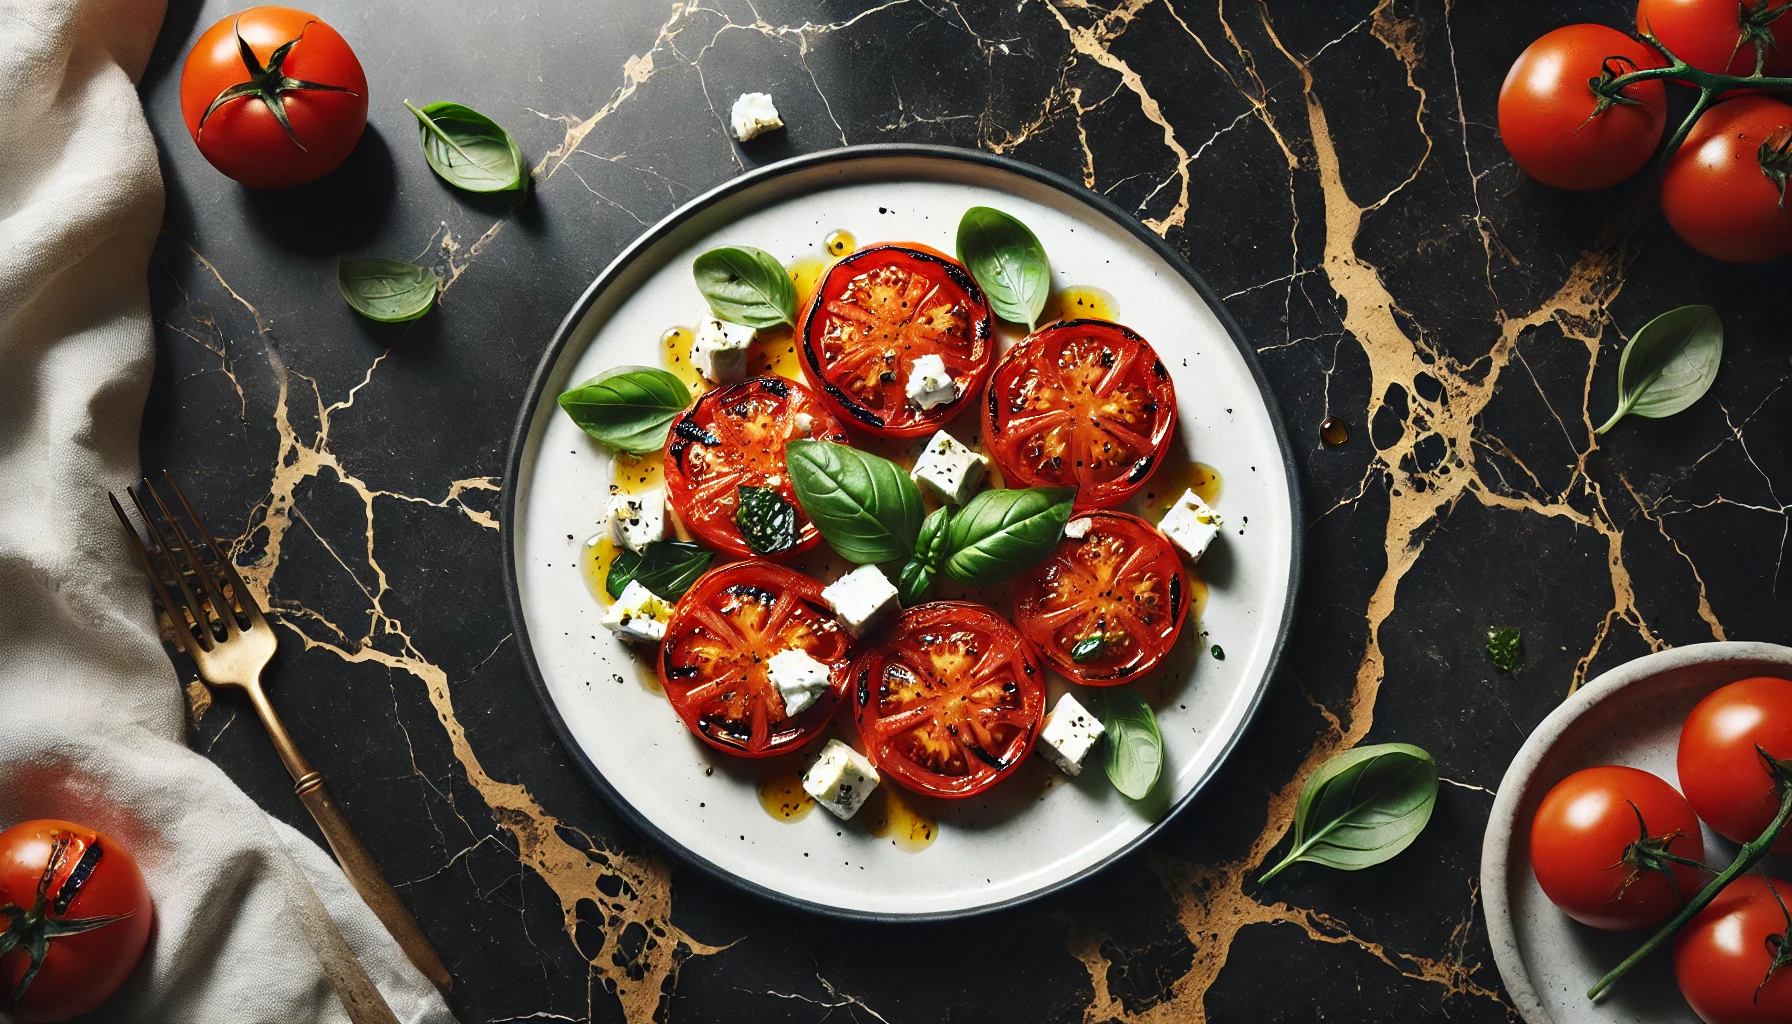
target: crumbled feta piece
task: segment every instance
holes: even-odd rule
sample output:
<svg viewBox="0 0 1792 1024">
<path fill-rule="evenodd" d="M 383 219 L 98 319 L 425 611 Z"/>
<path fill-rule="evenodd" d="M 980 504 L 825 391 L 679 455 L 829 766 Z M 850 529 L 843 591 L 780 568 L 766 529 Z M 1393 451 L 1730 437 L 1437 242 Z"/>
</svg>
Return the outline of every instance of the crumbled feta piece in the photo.
<svg viewBox="0 0 1792 1024">
<path fill-rule="evenodd" d="M 802 781 L 804 790 L 827 810 L 842 819 L 849 819 L 857 812 L 880 782 L 880 775 L 869 759 L 838 739 L 830 739 L 816 760 L 805 773 Z"/>
<path fill-rule="evenodd" d="M 915 360 L 906 385 L 907 397 L 923 409 L 929 409 L 954 400 L 957 396 L 957 386 L 939 355 L 930 353 Z"/>
<path fill-rule="evenodd" d="M 910 473 L 911 479 L 924 489 L 930 491 L 943 502 L 956 505 L 963 504 L 982 482 L 988 466 L 988 458 L 968 448 L 943 429 L 932 436 Z"/>
<path fill-rule="evenodd" d="M 666 537 L 666 492 L 662 489 L 656 488 L 637 494 L 618 494 L 611 497 L 607 515 L 610 534 L 617 545 L 639 554 L 650 543 L 662 540 Z"/>
<path fill-rule="evenodd" d="M 811 706 L 829 686 L 831 673 L 827 665 L 816 660 L 802 649 L 793 648 L 780 651 L 768 660 L 768 677 L 782 695 L 786 716 L 795 716 Z"/>
<path fill-rule="evenodd" d="M 766 132 L 784 127 L 784 123 L 775 107 L 772 96 L 763 92 L 742 93 L 731 107 L 731 127 L 736 138 L 743 143 Z"/>
<path fill-rule="evenodd" d="M 1223 522 L 1222 517 L 1207 505 L 1191 488 L 1183 494 L 1159 524 L 1159 529 L 1194 560 L 1198 561 L 1218 534 Z"/>
<path fill-rule="evenodd" d="M 1069 521 L 1064 528 L 1064 536 L 1071 539 L 1082 539 L 1087 536 L 1093 525 L 1092 519 L 1085 517 Z"/>
<path fill-rule="evenodd" d="M 823 590 L 822 595 L 842 625 L 855 637 L 861 637 L 877 624 L 886 613 L 898 605 L 898 591 L 876 565 L 863 565 L 837 580 Z"/>
<path fill-rule="evenodd" d="M 725 322 L 713 316 L 705 316 L 701 321 L 692 345 L 691 358 L 692 366 L 706 379 L 719 383 L 728 383 L 746 376 L 748 350 L 757 333 L 753 327 Z"/>
<path fill-rule="evenodd" d="M 798 412 L 794 418 L 794 423 L 798 432 L 805 435 L 812 433 L 813 425 L 813 416 L 805 412 Z"/>
<path fill-rule="evenodd" d="M 664 639 L 667 621 L 672 613 L 672 605 L 656 595 L 638 581 L 631 580 L 601 621 L 603 625 L 625 641 L 645 643 L 658 643 Z"/>
<path fill-rule="evenodd" d="M 1047 717 L 1039 736 L 1038 749 L 1057 767 L 1072 777 L 1078 776 L 1088 755 L 1096 743 L 1106 733 L 1102 723 L 1067 692 L 1059 700 Z"/>
</svg>

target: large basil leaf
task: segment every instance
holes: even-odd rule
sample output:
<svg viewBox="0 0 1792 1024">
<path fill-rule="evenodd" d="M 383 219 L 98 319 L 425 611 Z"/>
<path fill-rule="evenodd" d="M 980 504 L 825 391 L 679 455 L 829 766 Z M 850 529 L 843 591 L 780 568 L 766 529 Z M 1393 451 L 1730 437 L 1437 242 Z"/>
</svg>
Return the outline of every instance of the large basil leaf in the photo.
<svg viewBox="0 0 1792 1024">
<path fill-rule="evenodd" d="M 558 396 L 559 404 L 586 433 L 612 449 L 635 454 L 656 451 L 664 446 L 671 424 L 692 401 L 686 383 L 665 370 L 648 367 L 628 366 L 613 368 Z"/>
<path fill-rule="evenodd" d="M 797 538 L 797 523 L 796 508 L 775 488 L 746 485 L 737 487 L 738 501 L 736 524 L 749 548 L 757 554 L 766 555 L 788 550 L 795 545 Z"/>
<path fill-rule="evenodd" d="M 337 279 L 340 293 L 355 311 L 372 320 L 391 323 L 412 321 L 424 316 L 432 307 L 439 288 L 439 278 L 432 270 L 406 262 L 381 258 L 359 258 L 339 261 Z"/>
<path fill-rule="evenodd" d="M 1294 821 L 1294 845 L 1286 857 L 1258 880 L 1266 883 L 1291 864 L 1304 860 L 1343 870 L 1358 870 L 1382 863 L 1410 846 L 1429 821 L 1437 798 L 1438 773 L 1431 754 L 1411 744 L 1386 743 L 1354 748 L 1330 759 L 1316 769 L 1301 789 Z"/>
<path fill-rule="evenodd" d="M 945 535 L 951 512 L 950 507 L 943 506 L 925 518 L 920 528 L 913 556 L 902 568 L 898 582 L 899 600 L 904 607 L 921 602 L 925 597 L 941 567 L 945 552 Z"/>
<path fill-rule="evenodd" d="M 692 265 L 697 286 L 716 316 L 725 321 L 761 329 L 781 324 L 795 325 L 796 297 L 794 284 L 782 264 L 769 253 L 753 247 L 721 247 L 699 254 Z"/>
<path fill-rule="evenodd" d="M 657 541 L 648 544 L 640 554 L 626 549 L 617 552 L 607 573 L 605 587 L 611 597 L 619 597 L 630 581 L 638 582 L 657 596 L 668 601 L 676 601 L 708 567 L 715 553 L 695 543 L 679 541 Z"/>
<path fill-rule="evenodd" d="M 1045 558 L 1058 543 L 1074 506 L 1075 490 L 1070 488 L 988 489 L 974 496 L 951 520 L 946 530 L 944 571 L 951 579 L 968 586 L 990 586 L 1011 578 Z"/>
<path fill-rule="evenodd" d="M 914 550 L 924 511 L 918 488 L 903 469 L 894 462 L 838 443 L 800 438 L 789 442 L 785 450 L 791 480 L 805 515 L 840 556 L 857 564 L 890 562 L 909 557 Z"/>
<path fill-rule="evenodd" d="M 1632 337 L 1621 355 L 1618 374 L 1618 402 L 1614 413 L 1595 432 L 1602 435 L 1628 414 L 1651 418 L 1666 418 L 1687 409 L 1707 392 L 1718 373 L 1723 351 L 1723 323 L 1711 306 L 1691 305 L 1671 310 L 1650 321 Z"/>
<path fill-rule="evenodd" d="M 1090 696 L 1091 710 L 1104 726 L 1104 766 L 1111 783 L 1124 795 L 1133 800 L 1143 800 L 1159 779 L 1163 764 L 1163 741 L 1154 713 L 1144 699 L 1131 689 L 1117 687 Z"/>
<path fill-rule="evenodd" d="M 993 311 L 1005 320 L 1026 324 L 1030 331 L 1036 327 L 1049 295 L 1051 280 L 1049 263 L 1044 249 L 1036 237 L 1023 223 L 1001 211 L 986 207 L 971 207 L 962 217 L 957 234 L 957 253 L 984 293 Z"/>
<path fill-rule="evenodd" d="M 452 102 L 435 102 L 420 109 L 405 100 L 404 104 L 420 121 L 420 141 L 428 163 L 439 176 L 454 186 L 471 192 L 488 193 L 518 190 L 526 187 L 530 176 L 520 150 L 505 130 L 494 121 L 464 105 Z"/>
</svg>

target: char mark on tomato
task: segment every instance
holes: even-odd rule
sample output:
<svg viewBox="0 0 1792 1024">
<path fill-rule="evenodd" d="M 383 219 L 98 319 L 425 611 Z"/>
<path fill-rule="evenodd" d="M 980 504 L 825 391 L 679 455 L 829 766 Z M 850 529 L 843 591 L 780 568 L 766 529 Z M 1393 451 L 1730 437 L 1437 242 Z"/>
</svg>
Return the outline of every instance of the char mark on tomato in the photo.
<svg viewBox="0 0 1792 1024">
<path fill-rule="evenodd" d="M 63 915 L 67 913 L 70 905 L 91 876 L 103 856 L 102 843 L 96 838 L 93 842 L 87 844 L 76 863 L 59 887 L 50 904 L 54 914 Z"/>
</svg>

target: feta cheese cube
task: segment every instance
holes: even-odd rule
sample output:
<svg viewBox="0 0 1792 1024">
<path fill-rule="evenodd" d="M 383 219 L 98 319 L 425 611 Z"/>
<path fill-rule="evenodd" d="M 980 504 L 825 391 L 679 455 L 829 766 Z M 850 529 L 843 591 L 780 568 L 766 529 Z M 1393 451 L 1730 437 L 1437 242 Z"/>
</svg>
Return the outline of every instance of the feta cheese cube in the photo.
<svg viewBox="0 0 1792 1024">
<path fill-rule="evenodd" d="M 666 537 L 666 492 L 662 489 L 656 488 L 637 494 L 618 494 L 611 497 L 607 513 L 609 531 L 616 544 L 638 554 L 650 543 L 662 540 Z"/>
<path fill-rule="evenodd" d="M 841 819 L 849 819 L 857 812 L 880 782 L 880 775 L 869 759 L 838 739 L 830 739 L 817 759 L 805 773 L 802 781 L 804 790 L 822 806 Z"/>
<path fill-rule="evenodd" d="M 877 624 L 885 614 L 898 605 L 898 591 L 876 565 L 863 565 L 837 580 L 823 590 L 822 595 L 842 625 L 855 637 L 861 637 Z"/>
<path fill-rule="evenodd" d="M 1106 733 L 1102 723 L 1067 692 L 1059 700 L 1047 717 L 1039 736 L 1038 749 L 1057 767 L 1072 777 L 1078 776 L 1088 755 L 1096 743 Z"/>
<path fill-rule="evenodd" d="M 780 651 L 768 660 L 768 677 L 782 695 L 786 716 L 795 716 L 811 706 L 829 686 L 831 673 L 827 665 L 816 660 L 804 650 L 794 648 Z"/>
<path fill-rule="evenodd" d="M 1092 519 L 1085 517 L 1069 521 L 1064 528 L 1064 536 L 1071 539 L 1082 539 L 1087 536 L 1093 525 Z"/>
<path fill-rule="evenodd" d="M 943 429 L 932 436 L 910 474 L 917 485 L 931 492 L 943 502 L 958 505 L 963 504 L 982 482 L 988 466 L 988 458 L 968 448 Z"/>
<path fill-rule="evenodd" d="M 939 355 L 930 353 L 915 360 L 906 385 L 906 396 L 924 410 L 955 400 L 957 396 L 957 386 Z"/>
<path fill-rule="evenodd" d="M 766 132 L 784 127 L 784 123 L 775 107 L 772 97 L 768 93 L 754 92 L 741 94 L 733 104 L 730 117 L 733 133 L 739 141 L 746 142 Z"/>
<path fill-rule="evenodd" d="M 1181 548 L 1194 560 L 1199 560 L 1217 536 L 1223 523 L 1222 517 L 1207 505 L 1191 488 L 1183 494 L 1159 524 L 1159 529 L 1174 543 Z"/>
<path fill-rule="evenodd" d="M 625 641 L 643 643 L 659 643 L 664 639 L 667 621 L 672 611 L 672 605 L 654 594 L 638 581 L 631 580 L 601 621 L 603 625 Z"/>
<path fill-rule="evenodd" d="M 701 320 L 692 345 L 691 358 L 692 366 L 706 379 L 719 383 L 726 383 L 741 379 L 746 375 L 748 350 L 757 333 L 753 327 L 725 322 L 713 316 L 705 316 Z"/>
</svg>

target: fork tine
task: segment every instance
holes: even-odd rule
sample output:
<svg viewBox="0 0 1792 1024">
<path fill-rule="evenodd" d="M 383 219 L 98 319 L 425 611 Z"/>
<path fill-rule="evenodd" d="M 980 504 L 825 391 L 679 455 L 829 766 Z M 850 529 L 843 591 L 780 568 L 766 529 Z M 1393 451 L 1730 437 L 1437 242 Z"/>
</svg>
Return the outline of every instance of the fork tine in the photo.
<svg viewBox="0 0 1792 1024">
<path fill-rule="evenodd" d="M 179 642 L 189 656 L 197 658 L 200 652 L 192 630 L 183 619 L 177 622 L 178 609 L 163 581 L 161 575 L 144 545 L 142 538 L 114 494 L 108 492 L 109 500 L 131 541 L 132 546 L 152 584 L 155 595 Z M 132 494 L 132 498 L 141 513 L 141 505 Z"/>
<path fill-rule="evenodd" d="M 207 571 L 187 533 L 152 485 L 145 479 L 143 483 L 169 523 L 209 602 L 226 629 L 226 639 L 236 636 L 242 631 L 233 608 L 224 598 L 213 576 Z"/>
<path fill-rule="evenodd" d="M 234 564 L 211 534 L 197 515 L 187 498 L 165 468 L 163 474 L 166 482 L 222 569 L 231 588 L 237 604 L 255 627 L 266 626 L 264 610 L 257 599 L 245 586 Z"/>
<path fill-rule="evenodd" d="M 210 620 L 200 596 L 194 593 L 174 555 L 172 546 L 155 517 L 150 514 L 136 489 L 127 487 L 127 492 L 143 521 L 149 528 L 155 539 L 155 549 L 168 573 L 172 575 L 184 598 L 182 622 L 176 624 L 189 635 L 194 636 L 202 651 L 210 651 L 215 645 Z M 173 606 L 169 605 L 170 617 L 173 618 Z"/>
</svg>

